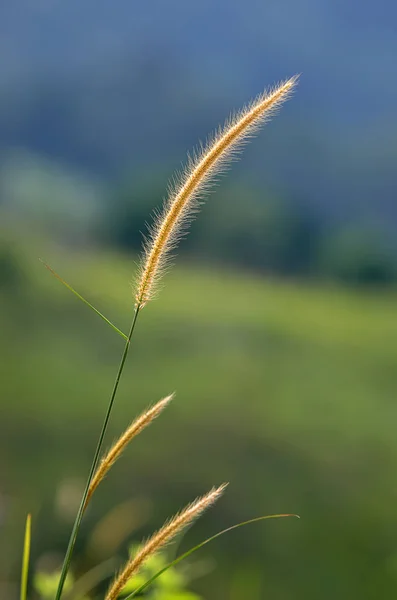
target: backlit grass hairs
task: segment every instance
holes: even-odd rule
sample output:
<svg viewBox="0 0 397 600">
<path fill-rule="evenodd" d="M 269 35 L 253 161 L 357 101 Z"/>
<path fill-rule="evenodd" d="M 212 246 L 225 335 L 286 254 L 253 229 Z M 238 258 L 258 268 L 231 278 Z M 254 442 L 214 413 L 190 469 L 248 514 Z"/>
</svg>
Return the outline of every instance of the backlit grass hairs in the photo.
<svg viewBox="0 0 397 600">
<path fill-rule="evenodd" d="M 214 488 L 204 496 L 198 498 L 179 513 L 163 525 L 162 528 L 152 535 L 136 554 L 127 562 L 121 572 L 117 575 L 112 583 L 106 596 L 105 600 L 116 600 L 124 587 L 132 576 L 138 572 L 144 562 L 151 556 L 155 554 L 175 538 L 175 536 L 184 529 L 203 513 L 206 509 L 217 501 L 222 494 L 227 484 L 224 484 L 217 488 Z"/>
<path fill-rule="evenodd" d="M 153 406 L 149 408 L 133 421 L 131 424 L 117 440 L 102 459 L 91 481 L 85 503 L 86 507 L 89 502 L 95 490 L 127 446 L 132 439 L 140 433 L 156 419 L 167 406 L 173 398 L 175 394 L 171 394 L 161 400 Z"/>
<path fill-rule="evenodd" d="M 188 159 L 187 165 L 179 180 L 172 185 L 162 211 L 154 220 L 144 245 L 144 254 L 135 299 L 136 307 L 143 308 L 156 292 L 156 285 L 167 262 L 171 251 L 176 247 L 182 233 L 193 217 L 200 203 L 200 199 L 213 181 L 214 176 L 224 169 L 228 160 L 234 157 L 244 141 L 255 133 L 259 127 L 270 118 L 278 107 L 288 98 L 296 83 L 296 76 L 265 92 L 226 122 L 224 127 L 219 130 L 198 153 Z"/>
</svg>

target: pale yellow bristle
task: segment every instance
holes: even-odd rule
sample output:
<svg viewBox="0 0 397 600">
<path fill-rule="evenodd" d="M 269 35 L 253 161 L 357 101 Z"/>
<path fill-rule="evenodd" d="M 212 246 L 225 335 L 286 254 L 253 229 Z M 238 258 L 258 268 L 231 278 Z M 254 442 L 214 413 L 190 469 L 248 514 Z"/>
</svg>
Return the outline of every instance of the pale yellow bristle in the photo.
<svg viewBox="0 0 397 600">
<path fill-rule="evenodd" d="M 179 236 L 183 227 L 192 217 L 197 207 L 199 198 L 208 187 L 215 176 L 249 136 L 254 133 L 258 126 L 264 123 L 289 96 L 297 81 L 297 77 L 293 77 L 267 92 L 264 93 L 240 112 L 228 120 L 222 130 L 200 151 L 196 157 L 189 158 L 187 166 L 179 182 L 173 187 L 165 204 L 163 212 L 155 220 L 149 232 L 148 240 L 145 246 L 143 260 L 135 300 L 137 308 L 142 308 L 152 297 L 158 280 L 165 265 L 170 252 L 177 244 Z"/>
<path fill-rule="evenodd" d="M 115 578 L 111 585 L 107 594 L 105 600 L 116 600 L 121 591 L 132 576 L 137 573 L 143 564 L 148 558 L 156 553 L 174 538 L 180 532 L 197 518 L 210 506 L 220 498 L 227 484 L 224 484 L 217 488 L 213 488 L 209 493 L 197 499 L 166 523 L 163 526 L 159 531 L 152 535 L 149 539 L 136 554 L 129 560 L 121 571 Z"/>
<path fill-rule="evenodd" d="M 86 507 L 96 489 L 116 461 L 120 456 L 130 441 L 140 433 L 157 418 L 173 398 L 174 394 L 171 394 L 160 401 L 148 409 L 132 422 L 130 426 L 125 431 L 116 441 L 107 453 L 102 459 L 91 481 L 85 504 Z"/>
</svg>

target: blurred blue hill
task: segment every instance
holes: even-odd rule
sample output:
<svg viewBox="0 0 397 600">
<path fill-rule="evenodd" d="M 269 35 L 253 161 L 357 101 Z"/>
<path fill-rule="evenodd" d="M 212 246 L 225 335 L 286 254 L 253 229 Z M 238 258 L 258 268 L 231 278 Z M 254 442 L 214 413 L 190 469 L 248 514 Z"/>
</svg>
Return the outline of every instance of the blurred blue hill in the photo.
<svg viewBox="0 0 397 600">
<path fill-rule="evenodd" d="M 324 214 L 344 218 L 358 217 L 396 225 L 397 151 L 397 122 L 395 116 L 397 89 L 395 62 L 397 54 L 397 4 L 391 0 L 362 3 L 320 0 L 226 1 L 191 3 L 178 0 L 142 2 L 95 0 L 61 2 L 53 0 L 6 0 L 0 4 L 0 148 L 3 153 L 19 147 L 50 157 L 108 179 L 133 167 L 138 169 L 145 165 L 178 166 L 185 153 L 232 110 L 275 81 L 301 71 L 302 77 L 298 93 L 284 110 L 281 119 L 271 125 L 244 158 L 244 172 L 261 184 L 320 209 Z"/>
</svg>

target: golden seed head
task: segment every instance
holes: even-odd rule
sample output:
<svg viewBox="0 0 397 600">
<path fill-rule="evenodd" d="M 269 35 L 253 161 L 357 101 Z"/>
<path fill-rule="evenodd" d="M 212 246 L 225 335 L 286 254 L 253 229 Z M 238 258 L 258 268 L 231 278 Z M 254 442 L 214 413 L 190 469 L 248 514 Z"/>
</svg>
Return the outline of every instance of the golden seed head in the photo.
<svg viewBox="0 0 397 600">
<path fill-rule="evenodd" d="M 146 560 L 151 556 L 156 553 L 175 538 L 175 536 L 190 524 L 197 518 L 210 506 L 219 499 L 228 484 L 224 484 L 216 488 L 214 488 L 204 496 L 198 498 L 179 513 L 164 524 L 162 528 L 152 535 L 136 554 L 129 560 L 121 571 L 115 578 L 111 585 L 107 594 L 105 600 L 116 600 L 122 590 L 128 581 L 141 567 Z"/>
<path fill-rule="evenodd" d="M 187 166 L 178 181 L 172 186 L 162 211 L 155 219 L 149 231 L 148 238 L 144 245 L 144 251 L 135 300 L 137 307 L 142 308 L 153 296 L 158 281 L 167 263 L 170 253 L 177 245 L 184 228 L 193 218 L 203 195 L 208 189 L 214 178 L 236 154 L 242 143 L 273 115 L 275 111 L 289 96 L 298 80 L 294 77 L 267 91 L 266 91 L 237 114 L 228 119 L 223 128 L 209 140 L 205 147 L 188 159 Z"/>
<path fill-rule="evenodd" d="M 94 492 L 131 440 L 140 433 L 157 418 L 168 405 L 175 395 L 171 394 L 149 408 L 138 417 L 132 423 L 116 441 L 107 453 L 102 459 L 91 481 L 85 504 L 85 508 L 90 500 Z"/>
</svg>

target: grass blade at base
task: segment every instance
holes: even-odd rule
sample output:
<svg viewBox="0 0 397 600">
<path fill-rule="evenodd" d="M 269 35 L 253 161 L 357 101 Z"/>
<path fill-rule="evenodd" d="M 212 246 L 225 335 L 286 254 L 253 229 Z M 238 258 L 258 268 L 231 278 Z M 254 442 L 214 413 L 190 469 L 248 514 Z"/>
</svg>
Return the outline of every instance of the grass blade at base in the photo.
<svg viewBox="0 0 397 600">
<path fill-rule="evenodd" d="M 30 548 L 31 542 L 31 515 L 28 513 L 26 521 L 24 541 L 23 554 L 22 564 L 21 583 L 20 600 L 26 600 L 27 596 L 28 570 L 29 571 Z"/>
</svg>

